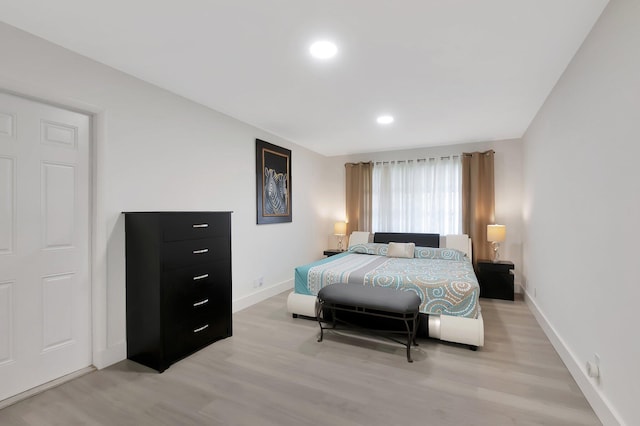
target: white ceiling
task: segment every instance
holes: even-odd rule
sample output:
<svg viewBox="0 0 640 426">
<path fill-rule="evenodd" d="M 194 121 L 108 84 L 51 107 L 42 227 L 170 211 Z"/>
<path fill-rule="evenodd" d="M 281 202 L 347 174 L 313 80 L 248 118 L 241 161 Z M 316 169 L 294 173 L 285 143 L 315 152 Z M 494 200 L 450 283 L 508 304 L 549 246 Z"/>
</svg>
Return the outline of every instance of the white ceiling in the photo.
<svg viewBox="0 0 640 426">
<path fill-rule="evenodd" d="M 0 0 L 0 20 L 67 48 L 326 155 L 369 152 L 521 137 L 609 0 L 179 0 Z M 319 62 L 308 55 L 308 46 L 319 37 L 336 41 L 339 51 L 333 61 Z M 383 128 L 374 121 L 383 112 L 395 116 L 395 122 Z"/>
</svg>

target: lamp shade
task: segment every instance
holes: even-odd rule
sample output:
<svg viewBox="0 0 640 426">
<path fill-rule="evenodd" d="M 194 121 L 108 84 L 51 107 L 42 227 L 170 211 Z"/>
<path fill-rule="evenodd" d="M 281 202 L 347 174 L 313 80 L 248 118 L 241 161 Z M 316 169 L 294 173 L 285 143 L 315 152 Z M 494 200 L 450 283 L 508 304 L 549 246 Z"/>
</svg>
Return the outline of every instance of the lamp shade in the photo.
<svg viewBox="0 0 640 426">
<path fill-rule="evenodd" d="M 347 227 L 347 226 L 346 222 L 336 222 L 334 226 L 334 234 L 337 235 L 346 235 Z"/>
<path fill-rule="evenodd" d="M 501 242 L 505 241 L 506 235 L 506 226 L 504 225 L 492 224 L 494 225 L 487 225 L 487 241 L 492 242 Z"/>
</svg>

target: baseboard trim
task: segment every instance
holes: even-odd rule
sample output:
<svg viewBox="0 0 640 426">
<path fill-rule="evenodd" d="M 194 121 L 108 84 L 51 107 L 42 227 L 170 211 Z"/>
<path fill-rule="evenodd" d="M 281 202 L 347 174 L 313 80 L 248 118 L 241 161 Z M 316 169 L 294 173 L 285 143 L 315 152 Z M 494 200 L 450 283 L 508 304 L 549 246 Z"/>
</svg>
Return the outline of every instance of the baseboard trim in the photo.
<svg viewBox="0 0 640 426">
<path fill-rule="evenodd" d="M 285 291 L 293 289 L 293 279 L 291 279 L 263 289 L 262 289 L 243 297 L 233 300 L 232 305 L 232 312 L 235 313 L 247 308 L 253 305 Z"/>
<path fill-rule="evenodd" d="M 96 370 L 95 366 L 90 366 L 71 373 L 53 380 L 41 385 L 0 401 L 0 410 L 21 401 L 46 391 Z"/>
<path fill-rule="evenodd" d="M 551 324 L 534 299 L 530 297 L 529 292 L 523 289 L 525 300 L 530 310 L 554 347 L 593 409 L 600 420 L 605 426 L 615 426 L 624 424 L 614 408 L 592 379 L 588 377 L 582 363 L 559 335 Z"/>
</svg>

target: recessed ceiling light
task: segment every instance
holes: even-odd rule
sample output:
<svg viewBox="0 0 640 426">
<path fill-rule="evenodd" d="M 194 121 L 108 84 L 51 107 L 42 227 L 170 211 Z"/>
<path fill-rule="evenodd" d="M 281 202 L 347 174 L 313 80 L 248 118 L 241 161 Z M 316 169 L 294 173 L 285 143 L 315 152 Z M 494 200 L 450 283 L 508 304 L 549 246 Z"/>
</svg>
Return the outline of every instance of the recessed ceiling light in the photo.
<svg viewBox="0 0 640 426">
<path fill-rule="evenodd" d="M 392 116 L 388 115 L 382 115 L 384 116 L 379 116 L 376 121 L 379 124 L 385 125 L 390 124 L 394 122 L 394 118 Z"/>
<path fill-rule="evenodd" d="M 317 41 L 311 45 L 309 50 L 312 56 L 319 59 L 327 59 L 331 58 L 336 55 L 337 51 L 337 46 L 333 43 L 329 41 Z"/>
</svg>

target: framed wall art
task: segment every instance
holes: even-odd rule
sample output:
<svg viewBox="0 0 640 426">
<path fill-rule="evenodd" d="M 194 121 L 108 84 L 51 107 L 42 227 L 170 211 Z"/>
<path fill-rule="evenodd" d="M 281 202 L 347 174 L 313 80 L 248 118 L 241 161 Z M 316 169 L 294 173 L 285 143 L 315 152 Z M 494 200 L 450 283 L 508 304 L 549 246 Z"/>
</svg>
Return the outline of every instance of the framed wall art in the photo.
<svg viewBox="0 0 640 426">
<path fill-rule="evenodd" d="M 291 151 L 256 138 L 256 189 L 257 211 L 257 224 L 266 224 L 292 222 L 292 207 L 291 196 L 292 192 L 291 169 Z"/>
</svg>

